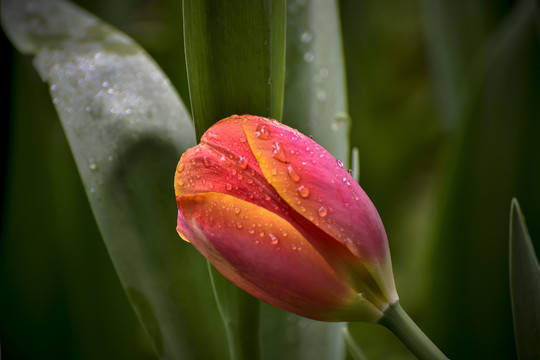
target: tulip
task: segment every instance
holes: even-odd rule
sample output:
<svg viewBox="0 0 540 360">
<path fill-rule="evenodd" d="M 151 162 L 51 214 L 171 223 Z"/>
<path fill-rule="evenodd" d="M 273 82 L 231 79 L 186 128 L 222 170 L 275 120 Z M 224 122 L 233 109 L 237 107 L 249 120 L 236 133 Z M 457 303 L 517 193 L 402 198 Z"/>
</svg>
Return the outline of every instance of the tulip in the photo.
<svg viewBox="0 0 540 360">
<path fill-rule="evenodd" d="M 386 233 L 376 208 L 340 161 L 310 138 L 275 120 L 249 115 L 224 118 L 206 131 L 200 143 L 183 154 L 177 166 L 175 176 L 175 192 L 178 209 L 177 230 L 181 237 L 192 244 L 223 275 L 243 290 L 270 304 L 305 317 L 325 321 L 379 321 L 390 306 L 398 301 L 394 283 Z"/>
</svg>

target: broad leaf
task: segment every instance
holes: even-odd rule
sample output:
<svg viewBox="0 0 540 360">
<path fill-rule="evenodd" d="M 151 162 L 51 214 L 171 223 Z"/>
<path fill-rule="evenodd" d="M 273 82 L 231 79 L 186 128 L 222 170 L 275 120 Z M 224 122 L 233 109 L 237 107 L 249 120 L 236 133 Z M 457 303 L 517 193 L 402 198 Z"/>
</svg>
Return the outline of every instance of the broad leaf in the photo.
<svg viewBox="0 0 540 360">
<path fill-rule="evenodd" d="M 283 93 L 285 38 L 285 2 L 266 0 L 247 1 L 205 0 L 183 0 L 185 52 L 192 112 L 198 138 L 212 125 L 221 119 L 234 114 L 252 114 L 280 119 Z M 255 359 L 259 357 L 258 339 L 259 319 L 259 301 L 235 286 L 216 271 L 211 269 L 214 290 L 225 325 L 232 359 Z"/>
<path fill-rule="evenodd" d="M 223 328 L 213 320 L 219 315 L 213 299 L 205 262 L 190 246 L 179 239 L 175 231 L 176 208 L 172 194 L 172 179 L 176 162 L 185 149 L 195 144 L 195 135 L 187 112 L 168 80 L 146 53 L 129 38 L 73 5 L 62 1 L 12 1 L 2 2 L 2 22 L 11 40 L 20 51 L 34 56 L 34 64 L 43 80 L 49 83 L 51 95 L 70 145 L 96 219 L 118 274 L 138 315 L 152 339 L 158 355 L 163 358 L 226 358 L 223 349 L 225 338 Z"/>
<path fill-rule="evenodd" d="M 307 135 L 311 135 L 335 157 L 342 160 L 347 164 L 349 160 L 349 136 L 350 120 L 348 114 L 344 62 L 341 40 L 341 29 L 337 1 L 314 0 L 290 2 L 287 9 L 287 37 L 285 91 L 283 115 L 283 122 Z"/>
<path fill-rule="evenodd" d="M 516 346 L 519 359 L 533 359 L 540 354 L 540 268 L 531 239 L 526 226 L 524 217 L 516 199 L 512 199 L 510 222 L 510 254 L 509 258 L 510 270 L 510 286 Z"/>
<path fill-rule="evenodd" d="M 284 58 L 285 4 L 284 0 L 229 1 L 225 0 L 183 0 L 185 50 L 192 112 L 198 138 L 205 130 L 219 120 L 234 114 L 249 114 L 270 117 L 280 120 L 283 94 Z"/>
</svg>

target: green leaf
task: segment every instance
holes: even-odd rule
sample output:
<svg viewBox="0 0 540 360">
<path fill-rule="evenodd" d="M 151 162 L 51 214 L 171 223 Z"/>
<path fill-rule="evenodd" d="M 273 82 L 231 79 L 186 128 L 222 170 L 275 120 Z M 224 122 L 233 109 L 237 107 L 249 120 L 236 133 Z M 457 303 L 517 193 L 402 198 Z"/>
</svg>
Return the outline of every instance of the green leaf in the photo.
<svg viewBox="0 0 540 360">
<path fill-rule="evenodd" d="M 138 315 L 152 339 L 155 350 L 161 358 L 224 358 L 225 332 L 215 320 L 219 315 L 213 296 L 205 261 L 190 245 L 180 240 L 174 230 L 176 209 L 172 194 L 174 169 L 180 155 L 185 149 L 195 144 L 195 135 L 188 115 L 181 101 L 165 76 L 143 50 L 127 37 L 74 5 L 65 1 L 2 1 L 2 22 L 10 39 L 20 51 L 34 56 L 34 64 L 43 80 L 49 83 L 51 95 L 76 162 L 94 214 L 111 257 L 122 283 Z"/>
<path fill-rule="evenodd" d="M 349 135 L 350 119 L 348 113 L 344 63 L 342 45 L 340 20 L 336 1 L 314 0 L 292 2 L 288 3 L 287 20 L 286 70 L 283 123 L 296 128 L 304 134 L 311 135 L 335 157 L 349 163 Z"/>
<path fill-rule="evenodd" d="M 283 93 L 284 65 L 285 4 L 284 0 L 273 1 L 269 0 L 245 1 L 215 0 L 184 0 L 183 5 L 185 46 L 192 114 L 198 138 L 208 128 L 221 119 L 234 114 L 251 114 L 281 119 Z"/>
<path fill-rule="evenodd" d="M 345 325 L 342 329 L 343 334 L 347 347 L 348 350 L 354 360 L 367 360 L 368 358 L 352 336 L 351 335 L 348 329 L 347 325 Z"/>
<path fill-rule="evenodd" d="M 263 303 L 261 307 L 261 338 L 262 360 L 279 360 L 286 359 L 309 360 L 313 359 L 322 360 L 336 360 L 345 358 L 345 350 L 342 332 L 343 323 L 329 323 L 312 320 L 293 314 Z"/>
<path fill-rule="evenodd" d="M 540 268 L 530 236 L 525 223 L 525 219 L 519 206 L 518 201 L 514 198 L 511 205 L 510 224 L 510 252 L 509 256 L 510 272 L 510 285 L 515 337 L 517 350 L 519 359 L 533 359 L 540 354 Z"/>
<path fill-rule="evenodd" d="M 245 293 L 220 274 L 209 262 L 208 266 L 214 290 L 220 313 L 226 328 L 229 344 L 229 348 L 231 359 L 246 360 L 255 360 L 260 358 L 259 339 L 258 324 L 259 302 L 250 295 Z"/>
<path fill-rule="evenodd" d="M 281 116 L 283 95 L 285 40 L 285 2 L 268 0 L 248 1 L 184 0 L 183 5 L 185 49 L 192 113 L 198 138 L 211 126 L 221 119 L 234 114 L 250 114 L 271 117 L 279 120 Z M 213 271 L 214 289 L 226 330 L 232 359 L 258 359 L 258 335 L 259 323 L 258 300 L 249 295 Z"/>
</svg>

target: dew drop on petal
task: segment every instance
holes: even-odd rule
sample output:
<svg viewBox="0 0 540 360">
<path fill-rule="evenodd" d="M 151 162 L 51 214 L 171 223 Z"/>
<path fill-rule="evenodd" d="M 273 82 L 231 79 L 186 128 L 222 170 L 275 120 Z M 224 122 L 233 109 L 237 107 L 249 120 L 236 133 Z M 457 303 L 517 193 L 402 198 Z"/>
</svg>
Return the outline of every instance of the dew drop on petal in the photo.
<svg viewBox="0 0 540 360">
<path fill-rule="evenodd" d="M 300 181 L 300 177 L 296 171 L 295 171 L 291 165 L 288 165 L 287 170 L 289 176 L 293 181 L 298 182 Z"/>
<path fill-rule="evenodd" d="M 179 172 L 179 173 L 183 171 L 185 167 L 183 163 L 179 163 L 177 167 L 177 172 Z"/>
<path fill-rule="evenodd" d="M 328 213 L 327 209 L 323 206 L 321 206 L 318 210 L 318 215 L 322 218 L 326 217 Z"/>
<path fill-rule="evenodd" d="M 251 228 L 248 228 L 248 233 L 253 234 L 255 233 L 255 229 L 254 231 L 253 227 L 249 227 Z"/>
<path fill-rule="evenodd" d="M 179 180 L 178 183 L 179 186 L 183 186 L 185 184 L 183 180 Z"/>
<path fill-rule="evenodd" d="M 232 191 L 232 185 L 228 183 L 226 185 L 226 189 L 230 191 L 231 189 Z"/>
<path fill-rule="evenodd" d="M 274 176 L 278 175 L 277 174 L 277 170 L 274 168 L 271 169 L 271 174 Z"/>
<path fill-rule="evenodd" d="M 279 239 L 274 235 L 275 234 L 269 233 L 269 235 L 268 235 L 271 241 L 272 246 L 273 245 L 277 245 L 279 243 Z"/>
<path fill-rule="evenodd" d="M 343 166 L 343 161 L 342 161 L 338 159 L 336 161 L 338 166 L 341 168 L 343 168 L 344 164 Z"/>
<path fill-rule="evenodd" d="M 279 142 L 274 142 L 274 144 L 272 146 L 273 150 L 272 157 L 281 162 L 286 163 L 287 161 L 285 154 L 281 145 Z"/>
<path fill-rule="evenodd" d="M 246 143 L 247 139 L 246 141 L 246 138 L 242 138 L 244 137 L 240 138 L 240 142 L 242 143 Z"/>
<path fill-rule="evenodd" d="M 299 194 L 302 198 L 307 198 L 309 195 L 309 189 L 306 187 L 302 185 L 298 187 L 297 190 Z"/>
<path fill-rule="evenodd" d="M 240 212 L 240 207 L 239 207 L 235 205 L 234 208 L 234 212 L 237 216 Z"/>
<path fill-rule="evenodd" d="M 256 129 L 255 134 L 257 138 L 262 140 L 266 140 L 270 139 L 270 134 L 266 125 L 264 124 L 259 124 Z"/>
<path fill-rule="evenodd" d="M 245 169 L 247 168 L 248 164 L 248 159 L 244 156 L 240 156 L 239 161 L 238 159 L 238 164 L 240 168 Z"/>
<path fill-rule="evenodd" d="M 205 156 L 203 159 L 203 163 L 206 168 L 209 168 L 211 165 L 211 159 Z"/>
</svg>

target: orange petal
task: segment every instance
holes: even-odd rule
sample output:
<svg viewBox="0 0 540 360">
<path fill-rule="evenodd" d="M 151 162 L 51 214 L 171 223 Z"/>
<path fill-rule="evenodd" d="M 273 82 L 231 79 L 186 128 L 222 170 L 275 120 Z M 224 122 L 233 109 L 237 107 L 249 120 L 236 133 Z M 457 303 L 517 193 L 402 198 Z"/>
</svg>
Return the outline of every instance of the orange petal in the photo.
<svg viewBox="0 0 540 360">
<path fill-rule="evenodd" d="M 178 230 L 226 277 L 238 286 L 264 301 L 300 315 L 321 320 L 338 320 L 336 313 L 346 310 L 357 296 L 346 283 L 346 279 L 342 278 L 292 225 L 276 214 L 256 205 L 229 195 L 214 193 L 197 194 L 177 197 L 179 213 L 178 220 Z M 368 317 L 375 319 L 381 315 L 367 304 Z"/>
</svg>

